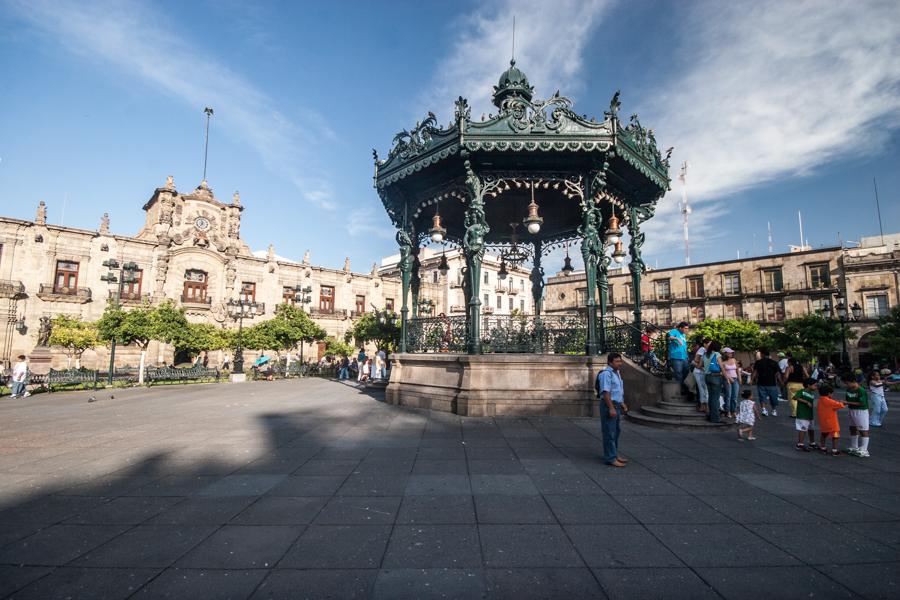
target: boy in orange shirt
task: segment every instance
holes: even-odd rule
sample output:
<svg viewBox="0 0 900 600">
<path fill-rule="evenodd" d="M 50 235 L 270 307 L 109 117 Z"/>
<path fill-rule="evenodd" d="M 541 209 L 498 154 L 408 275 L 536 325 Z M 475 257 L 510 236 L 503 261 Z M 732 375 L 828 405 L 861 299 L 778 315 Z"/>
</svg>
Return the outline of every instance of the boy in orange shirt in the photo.
<svg viewBox="0 0 900 600">
<path fill-rule="evenodd" d="M 817 408 L 820 430 L 821 449 L 825 454 L 829 453 L 826 443 L 827 437 L 831 437 L 831 447 L 830 455 L 835 456 L 841 454 L 837 447 L 837 443 L 840 436 L 840 427 L 836 411 L 846 407 L 845 403 L 832 399 L 830 396 L 834 389 L 829 385 L 825 384 L 820 387 L 819 392 L 820 396 L 817 404 Z"/>
</svg>

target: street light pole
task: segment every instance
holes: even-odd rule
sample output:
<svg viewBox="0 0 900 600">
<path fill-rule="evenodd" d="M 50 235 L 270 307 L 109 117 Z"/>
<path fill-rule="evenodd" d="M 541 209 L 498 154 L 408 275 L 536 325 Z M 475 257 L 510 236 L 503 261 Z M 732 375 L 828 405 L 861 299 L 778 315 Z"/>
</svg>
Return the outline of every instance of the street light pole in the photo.
<svg viewBox="0 0 900 600">
<path fill-rule="evenodd" d="M 312 300 L 311 295 L 312 288 L 310 286 L 304 287 L 299 284 L 293 288 L 294 294 L 293 298 L 295 302 L 300 304 L 300 310 L 304 310 L 303 306 L 306 304 L 310 304 Z M 301 345 L 300 354 L 301 370 L 304 363 L 304 339 L 301 337 L 300 344 Z"/>
<path fill-rule="evenodd" d="M 852 369 L 852 365 L 850 364 L 849 353 L 847 348 L 846 329 L 845 323 L 849 320 L 857 320 L 860 316 L 862 309 L 858 303 L 854 302 L 849 308 L 849 313 L 843 298 L 838 298 L 839 301 L 836 308 L 841 327 L 842 343 L 842 364 L 845 369 Z"/>
<path fill-rule="evenodd" d="M 252 318 L 256 315 L 257 309 L 257 302 L 243 298 L 229 300 L 227 304 L 228 313 L 231 318 L 238 321 L 239 325 L 233 364 L 232 381 L 243 380 L 244 373 L 243 368 L 242 328 L 243 318 L 248 317 Z"/>
</svg>

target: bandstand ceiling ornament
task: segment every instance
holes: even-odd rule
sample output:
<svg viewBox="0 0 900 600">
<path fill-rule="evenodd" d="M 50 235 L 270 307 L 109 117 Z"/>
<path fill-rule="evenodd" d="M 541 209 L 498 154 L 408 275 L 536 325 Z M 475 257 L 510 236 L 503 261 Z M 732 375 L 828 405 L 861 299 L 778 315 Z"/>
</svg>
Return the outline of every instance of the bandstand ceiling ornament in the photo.
<svg viewBox="0 0 900 600">
<path fill-rule="evenodd" d="M 660 153 L 653 129 L 645 128 L 636 114 L 624 121 L 620 120 L 620 94 L 616 91 L 601 119 L 575 113 L 573 102 L 558 91 L 545 100 L 536 98 L 528 77 L 512 60 L 492 90 L 496 113 L 474 121 L 466 98 L 456 99 L 453 122 L 441 127 L 432 111 L 410 129 L 398 132 L 384 160 L 374 151 L 376 190 L 391 221 L 398 231 L 404 299 L 401 314 L 401 350 L 406 348 L 409 306 L 406 297 L 411 284 L 414 301 L 418 294 L 417 278 L 411 274 L 421 241 L 459 246 L 466 259 L 464 290 L 468 305 L 466 320 L 466 351 L 474 353 L 482 352 L 480 285 L 481 264 L 485 250 L 498 251 L 504 267 L 516 266 L 528 260 L 533 263 L 531 280 L 536 314 L 540 315 L 544 275 L 540 260 L 550 249 L 579 243 L 584 260 L 588 291 L 587 353 L 596 353 L 604 346 L 596 325 L 596 291 L 605 289 L 606 269 L 611 260 L 624 261 L 623 233 L 627 233 L 635 291 L 643 272 L 641 223 L 652 217 L 657 203 L 670 187 L 669 165 L 672 149 Z M 635 323 L 640 325 L 640 305 L 635 309 Z"/>
</svg>

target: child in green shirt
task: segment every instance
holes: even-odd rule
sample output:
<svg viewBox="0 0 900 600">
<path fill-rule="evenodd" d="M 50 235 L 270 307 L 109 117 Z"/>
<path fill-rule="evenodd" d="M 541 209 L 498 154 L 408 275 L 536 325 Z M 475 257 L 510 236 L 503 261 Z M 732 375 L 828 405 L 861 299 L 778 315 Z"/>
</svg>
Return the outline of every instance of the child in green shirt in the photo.
<svg viewBox="0 0 900 600">
<path fill-rule="evenodd" d="M 817 381 L 811 378 L 808 378 L 803 381 L 803 387 L 795 392 L 791 399 L 795 401 L 796 407 L 795 428 L 798 434 L 798 439 L 795 450 L 808 452 L 818 448 L 815 439 L 814 419 L 813 414 L 815 397 L 814 392 Z M 810 444 L 806 446 L 805 439 L 807 434 Z"/>
<path fill-rule="evenodd" d="M 850 447 L 847 451 L 851 456 L 866 457 L 870 456 L 868 449 L 869 441 L 869 404 L 867 390 L 859 384 L 853 375 L 848 375 L 841 378 L 847 388 L 845 402 L 849 408 L 850 436 Z"/>
</svg>

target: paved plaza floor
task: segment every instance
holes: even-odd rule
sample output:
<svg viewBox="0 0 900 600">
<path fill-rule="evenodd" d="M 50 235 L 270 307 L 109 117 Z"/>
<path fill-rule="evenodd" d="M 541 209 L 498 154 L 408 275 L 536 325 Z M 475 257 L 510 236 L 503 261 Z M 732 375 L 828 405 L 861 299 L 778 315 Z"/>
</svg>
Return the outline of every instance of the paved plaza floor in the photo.
<svg viewBox="0 0 900 600">
<path fill-rule="evenodd" d="M 334 381 L 311 380 L 179 386 L 113 391 L 65 393 L 0 402 L 0 598 L 387 598 L 900 598 L 900 415 L 888 414 L 888 428 L 873 431 L 870 460 L 795 452 L 792 421 L 785 415 L 763 420 L 756 442 L 738 442 L 734 431 L 690 433 L 656 430 L 625 424 L 621 442 L 628 468 L 608 468 L 600 462 L 599 422 L 585 418 L 467 418 L 385 405 L 379 394 Z"/>
</svg>

